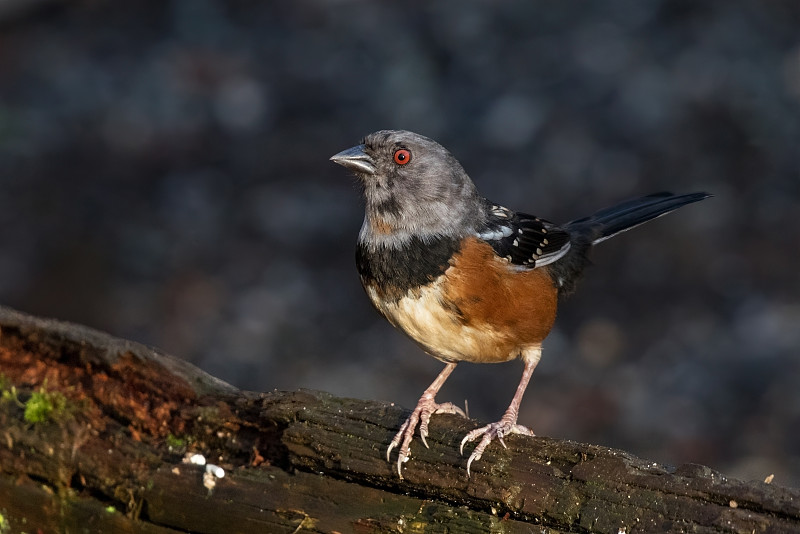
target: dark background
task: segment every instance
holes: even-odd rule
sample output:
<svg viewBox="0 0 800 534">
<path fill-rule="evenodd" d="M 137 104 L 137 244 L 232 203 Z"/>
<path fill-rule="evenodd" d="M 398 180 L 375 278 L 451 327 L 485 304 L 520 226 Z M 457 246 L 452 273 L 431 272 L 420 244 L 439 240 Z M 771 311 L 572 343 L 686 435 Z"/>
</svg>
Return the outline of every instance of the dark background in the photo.
<svg viewBox="0 0 800 534">
<path fill-rule="evenodd" d="M 79 322 L 165 349 L 240 387 L 256 390 L 317 388 L 348 396 L 394 401 L 410 408 L 441 367 L 377 316 L 362 293 L 354 265 L 354 244 L 363 214 L 356 181 L 327 158 L 377 128 L 407 128 L 437 139 L 454 153 L 489 199 L 560 223 L 631 196 L 662 190 L 714 192 L 715 196 L 601 245 L 578 295 L 566 300 L 522 407 L 521 421 L 541 434 L 613 446 L 665 463 L 702 462 L 733 476 L 800 486 L 800 289 L 798 270 L 800 194 L 800 4 L 795 0 L 744 3 L 641 0 L 582 2 L 272 2 L 199 0 L 34 2 L 19 0 L 0 9 L 0 303 L 30 312 Z M 516 362 L 497 366 L 461 365 L 439 396 L 461 404 L 467 397 L 472 416 L 496 421 L 513 395 L 522 366 Z"/>
</svg>

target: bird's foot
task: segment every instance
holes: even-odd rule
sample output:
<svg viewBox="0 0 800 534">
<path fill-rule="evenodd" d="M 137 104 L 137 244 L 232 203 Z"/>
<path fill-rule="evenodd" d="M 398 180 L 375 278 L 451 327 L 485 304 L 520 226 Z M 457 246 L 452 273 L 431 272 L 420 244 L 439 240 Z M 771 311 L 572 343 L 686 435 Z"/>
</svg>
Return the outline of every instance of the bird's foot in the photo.
<svg viewBox="0 0 800 534">
<path fill-rule="evenodd" d="M 524 426 L 516 424 L 516 417 L 510 418 L 504 417 L 499 421 L 474 430 L 468 433 L 462 440 L 460 450 L 463 456 L 463 449 L 465 444 L 474 440 L 483 435 L 483 437 L 469 457 L 467 463 L 467 473 L 470 477 L 470 467 L 473 461 L 479 460 L 487 446 L 496 438 L 506 448 L 503 437 L 512 434 L 518 434 L 530 436 L 536 435 L 531 430 Z"/>
<path fill-rule="evenodd" d="M 422 442 L 427 447 L 428 426 L 432 414 L 456 414 L 466 417 L 463 410 L 451 403 L 436 403 L 432 396 L 423 395 L 413 412 L 403 424 L 389 445 L 386 454 L 387 461 L 391 461 L 390 456 L 392 449 L 400 445 L 396 467 L 399 476 L 402 480 L 401 466 L 410 458 L 410 446 L 417 424 L 419 424 L 419 431 Z"/>
</svg>

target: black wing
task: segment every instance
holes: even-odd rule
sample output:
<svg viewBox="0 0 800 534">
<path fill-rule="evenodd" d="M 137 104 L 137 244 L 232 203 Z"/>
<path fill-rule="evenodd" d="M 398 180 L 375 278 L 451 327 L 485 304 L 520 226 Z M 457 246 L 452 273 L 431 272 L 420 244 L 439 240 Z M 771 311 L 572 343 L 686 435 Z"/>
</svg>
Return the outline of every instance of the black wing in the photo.
<svg viewBox="0 0 800 534">
<path fill-rule="evenodd" d="M 489 216 L 485 227 L 478 233 L 478 237 L 490 244 L 498 255 L 515 265 L 531 269 L 549 264 L 563 257 L 570 249 L 570 234 L 565 230 L 548 221 L 523 213 L 516 213 L 501 206 L 491 205 L 488 212 Z"/>
</svg>

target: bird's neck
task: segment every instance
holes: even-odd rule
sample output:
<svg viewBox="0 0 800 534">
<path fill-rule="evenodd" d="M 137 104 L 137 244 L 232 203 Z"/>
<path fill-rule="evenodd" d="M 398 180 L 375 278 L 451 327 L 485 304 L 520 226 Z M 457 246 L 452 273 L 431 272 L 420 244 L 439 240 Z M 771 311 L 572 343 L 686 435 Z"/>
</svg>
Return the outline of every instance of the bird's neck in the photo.
<svg viewBox="0 0 800 534">
<path fill-rule="evenodd" d="M 413 240 L 423 243 L 432 243 L 442 239 L 459 240 L 469 235 L 476 233 L 476 229 L 484 223 L 486 216 L 481 204 L 462 202 L 447 204 L 435 202 L 397 207 L 384 203 L 377 203 L 368 197 L 364 219 L 359 235 L 359 242 L 373 249 L 384 248 L 402 248 Z"/>
<path fill-rule="evenodd" d="M 358 244 L 373 250 L 390 249 L 401 250 L 413 243 L 417 246 L 432 245 L 443 240 L 457 241 L 473 232 L 472 226 L 454 225 L 445 223 L 434 225 L 398 225 L 392 221 L 383 218 L 371 216 L 367 214 L 360 229 Z"/>
</svg>

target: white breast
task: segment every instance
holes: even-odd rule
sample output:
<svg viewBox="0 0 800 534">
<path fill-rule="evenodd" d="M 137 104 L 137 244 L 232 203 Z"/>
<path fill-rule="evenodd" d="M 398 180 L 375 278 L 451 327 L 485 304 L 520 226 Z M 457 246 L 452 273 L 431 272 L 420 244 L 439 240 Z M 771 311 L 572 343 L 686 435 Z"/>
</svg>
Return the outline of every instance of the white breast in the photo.
<svg viewBox="0 0 800 534">
<path fill-rule="evenodd" d="M 444 276 L 427 286 L 416 289 L 398 301 L 388 303 L 380 299 L 374 289 L 367 287 L 367 292 L 375 307 L 395 326 L 399 328 L 421 345 L 424 350 L 438 359 L 449 362 L 466 361 L 485 361 L 488 356 L 496 352 L 498 333 L 489 328 L 478 328 L 462 324 L 457 316 L 442 303 L 444 295 L 441 286 Z M 514 353 L 496 361 L 506 361 L 517 357 L 519 353 Z"/>
</svg>

